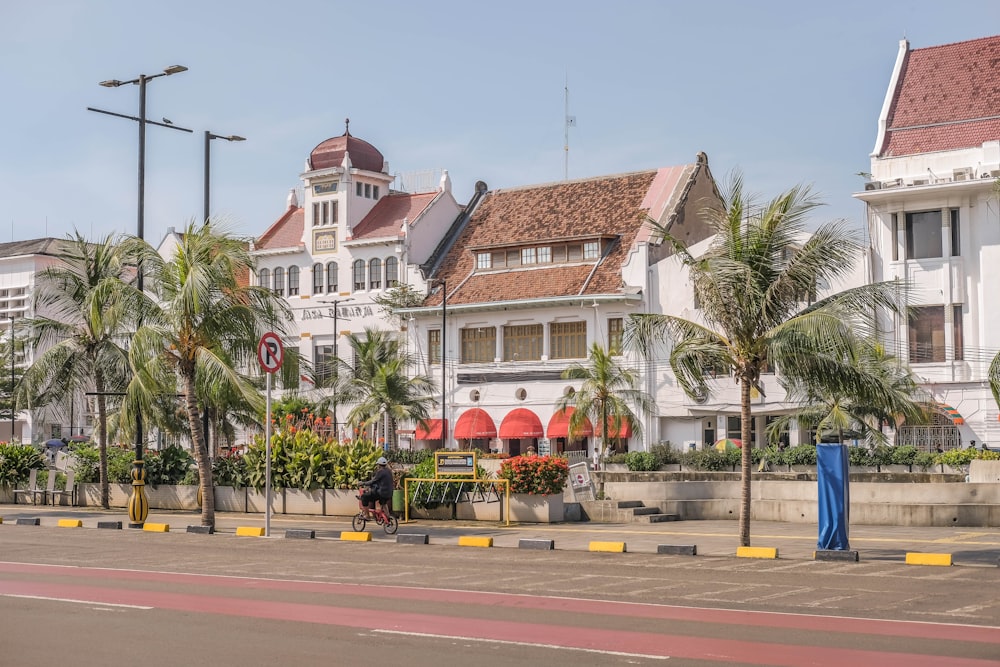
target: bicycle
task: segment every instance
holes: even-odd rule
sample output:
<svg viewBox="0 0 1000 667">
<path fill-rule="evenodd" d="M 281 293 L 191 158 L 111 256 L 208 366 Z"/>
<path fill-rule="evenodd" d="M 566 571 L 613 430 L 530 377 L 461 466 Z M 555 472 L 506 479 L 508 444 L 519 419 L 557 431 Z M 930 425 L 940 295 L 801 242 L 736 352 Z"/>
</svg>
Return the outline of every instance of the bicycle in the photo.
<svg viewBox="0 0 1000 667">
<path fill-rule="evenodd" d="M 395 534 L 398 528 L 398 521 L 387 507 L 389 501 L 377 501 L 375 507 L 372 511 L 373 518 L 366 517 L 366 509 L 362 503 L 361 498 L 362 491 L 360 488 L 357 496 L 359 503 L 359 512 L 352 519 L 352 528 L 357 532 L 364 531 L 368 521 L 374 520 L 378 525 L 382 526 L 386 534 L 390 535 Z"/>
</svg>

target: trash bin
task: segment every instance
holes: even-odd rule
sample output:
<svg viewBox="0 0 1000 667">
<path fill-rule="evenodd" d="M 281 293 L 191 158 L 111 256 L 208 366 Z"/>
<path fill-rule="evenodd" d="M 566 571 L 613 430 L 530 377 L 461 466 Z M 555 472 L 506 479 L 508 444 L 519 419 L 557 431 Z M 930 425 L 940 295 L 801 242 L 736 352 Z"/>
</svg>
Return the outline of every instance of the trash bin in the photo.
<svg viewBox="0 0 1000 667">
<path fill-rule="evenodd" d="M 397 489 L 393 491 L 392 500 L 392 512 L 402 512 L 404 509 L 404 491 L 401 489 Z"/>
</svg>

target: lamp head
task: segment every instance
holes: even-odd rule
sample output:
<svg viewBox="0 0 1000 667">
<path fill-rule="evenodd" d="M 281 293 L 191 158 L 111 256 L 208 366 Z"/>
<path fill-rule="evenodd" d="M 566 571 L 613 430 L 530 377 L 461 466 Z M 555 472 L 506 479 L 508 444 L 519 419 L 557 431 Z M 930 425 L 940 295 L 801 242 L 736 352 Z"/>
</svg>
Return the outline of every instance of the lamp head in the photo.
<svg viewBox="0 0 1000 667">
<path fill-rule="evenodd" d="M 122 81 L 114 79 L 111 80 L 106 80 L 99 83 L 99 86 L 112 88 L 113 87 L 120 87 L 123 83 Z"/>
<path fill-rule="evenodd" d="M 183 72 L 188 70 L 188 68 L 184 66 L 178 65 L 174 65 L 168 67 L 163 70 L 164 74 L 170 75 Z"/>
</svg>

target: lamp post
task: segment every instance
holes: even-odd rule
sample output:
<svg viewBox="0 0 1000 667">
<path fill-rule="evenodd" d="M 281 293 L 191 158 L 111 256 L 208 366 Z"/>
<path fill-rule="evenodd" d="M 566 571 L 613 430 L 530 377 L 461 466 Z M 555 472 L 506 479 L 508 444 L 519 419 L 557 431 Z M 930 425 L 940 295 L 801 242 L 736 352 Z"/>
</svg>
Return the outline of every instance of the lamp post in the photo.
<svg viewBox="0 0 1000 667">
<path fill-rule="evenodd" d="M 333 304 L 333 315 L 334 337 L 333 351 L 334 361 L 334 381 L 333 404 L 333 433 L 338 442 L 340 441 L 338 426 L 337 405 L 337 394 L 339 390 L 338 382 L 339 372 L 339 366 L 338 345 L 340 334 L 338 327 L 338 318 L 339 304 L 353 300 L 352 296 L 351 297 L 327 300 L 316 300 L 319 302 Z"/>
<path fill-rule="evenodd" d="M 215 139 L 222 139 L 231 142 L 245 141 L 244 137 L 236 135 L 227 135 L 229 136 L 218 135 L 206 130 L 204 133 L 204 190 L 203 223 L 209 225 L 210 207 L 210 149 L 211 141 Z M 209 407 L 206 400 L 202 417 L 203 437 L 205 441 L 206 450 L 211 458 L 212 455 L 209 432 Z"/>
<path fill-rule="evenodd" d="M 113 79 L 103 81 L 98 84 L 109 89 L 131 84 L 139 86 L 139 116 L 130 116 L 88 107 L 89 111 L 125 118 L 137 122 L 139 127 L 138 156 L 137 238 L 144 239 L 144 191 L 145 169 L 145 126 L 150 124 L 190 133 L 192 130 L 176 126 L 168 122 L 160 123 L 146 119 L 146 86 L 150 80 L 187 71 L 187 67 L 176 65 L 165 68 L 161 73 L 151 75 L 140 74 L 137 78 L 125 81 Z M 132 479 L 132 494 L 128 502 L 129 528 L 142 528 L 149 511 L 148 502 L 144 490 L 146 474 L 143 462 L 143 428 L 141 411 L 136 409 L 135 459 L 131 473 Z M 137 288 L 143 291 L 143 272 L 140 264 L 137 271 Z"/>
</svg>

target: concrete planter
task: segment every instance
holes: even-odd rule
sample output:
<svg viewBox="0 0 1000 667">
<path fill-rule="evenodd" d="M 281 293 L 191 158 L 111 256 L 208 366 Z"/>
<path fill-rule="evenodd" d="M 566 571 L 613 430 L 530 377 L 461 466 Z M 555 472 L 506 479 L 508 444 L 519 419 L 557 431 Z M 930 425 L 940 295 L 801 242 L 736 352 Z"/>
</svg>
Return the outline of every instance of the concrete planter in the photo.
<svg viewBox="0 0 1000 667">
<path fill-rule="evenodd" d="M 563 522 L 565 513 L 562 494 L 549 495 L 511 494 L 510 501 L 510 521 L 533 523 L 542 523 Z"/>
<path fill-rule="evenodd" d="M 449 503 L 445 503 L 433 508 L 424 508 L 412 506 L 410 508 L 409 514 L 411 518 L 438 520 L 451 520 L 453 517 L 453 505 Z"/>
<path fill-rule="evenodd" d="M 247 491 L 245 487 L 214 486 L 215 505 L 216 511 L 229 512 L 247 512 L 246 495 Z"/>
<path fill-rule="evenodd" d="M 324 489 L 323 493 L 325 497 L 325 514 L 331 516 L 352 516 L 358 512 L 359 508 L 357 496 L 358 494 L 357 490 L 351 489 Z"/>
<path fill-rule="evenodd" d="M 95 506 L 100 507 L 101 503 L 100 483 L 80 483 L 78 491 L 78 504 L 81 506 Z M 131 484 L 109 484 L 109 506 L 114 507 L 126 507 L 132 492 L 132 488 Z"/>
<path fill-rule="evenodd" d="M 307 515 L 324 515 L 324 491 L 319 489 L 310 491 L 301 489 L 284 489 L 282 492 L 282 513 L 286 514 Z"/>
<path fill-rule="evenodd" d="M 502 520 L 502 514 L 503 500 L 499 502 L 480 502 L 472 503 L 466 502 L 457 504 L 455 510 L 455 516 L 457 520 L 474 521 L 493 521 L 498 522 Z"/>
<path fill-rule="evenodd" d="M 265 513 L 267 504 L 266 501 L 266 494 L 264 490 L 258 491 L 249 487 L 246 491 L 246 511 L 249 513 Z M 280 490 L 276 490 L 272 489 L 271 508 L 271 514 L 279 513 L 283 503 L 282 503 Z"/>
<path fill-rule="evenodd" d="M 200 487 L 193 485 L 163 485 L 153 486 L 147 485 L 145 489 L 150 508 L 172 510 L 199 510 L 198 492 Z M 131 486 L 128 493 L 131 494 Z"/>
</svg>

